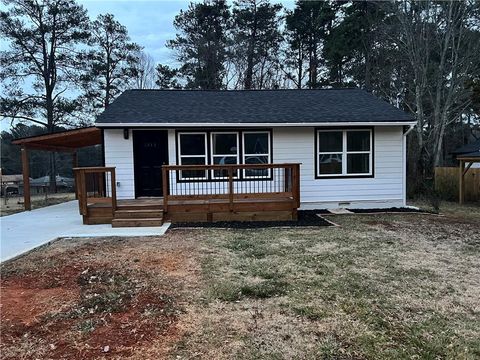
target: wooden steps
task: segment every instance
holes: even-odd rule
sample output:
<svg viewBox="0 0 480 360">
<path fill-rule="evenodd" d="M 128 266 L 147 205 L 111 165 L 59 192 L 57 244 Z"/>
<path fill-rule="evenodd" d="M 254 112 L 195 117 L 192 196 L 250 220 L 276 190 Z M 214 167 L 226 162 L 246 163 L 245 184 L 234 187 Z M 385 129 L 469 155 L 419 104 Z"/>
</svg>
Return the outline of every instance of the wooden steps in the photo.
<svg viewBox="0 0 480 360">
<path fill-rule="evenodd" d="M 112 221 L 112 227 L 151 227 L 162 226 L 163 224 L 163 217 L 159 218 L 140 218 L 124 219 L 120 219 L 114 218 Z"/>
<path fill-rule="evenodd" d="M 111 223 L 113 227 L 154 227 L 163 225 L 163 210 L 158 205 L 144 204 L 120 205 L 115 212 L 115 215 Z"/>
</svg>

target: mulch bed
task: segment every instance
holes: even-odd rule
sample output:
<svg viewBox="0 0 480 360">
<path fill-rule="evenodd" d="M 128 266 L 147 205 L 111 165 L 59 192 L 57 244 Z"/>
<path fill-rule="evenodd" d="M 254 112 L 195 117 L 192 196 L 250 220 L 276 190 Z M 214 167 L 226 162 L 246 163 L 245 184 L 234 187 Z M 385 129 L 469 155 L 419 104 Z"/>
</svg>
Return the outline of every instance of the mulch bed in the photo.
<svg viewBox="0 0 480 360">
<path fill-rule="evenodd" d="M 390 208 L 385 208 L 363 209 L 346 209 L 354 213 L 362 214 L 379 213 L 417 213 L 434 214 L 438 214 L 434 212 L 418 209 L 403 207 L 394 207 Z"/>
<path fill-rule="evenodd" d="M 202 228 L 223 228 L 246 229 L 278 227 L 298 227 L 313 226 L 317 227 L 322 226 L 332 226 L 334 225 L 316 214 L 325 213 L 325 212 L 314 210 L 298 210 L 298 221 L 241 221 L 221 222 L 177 222 L 171 224 L 170 229 L 177 228 L 193 227 Z"/>
</svg>

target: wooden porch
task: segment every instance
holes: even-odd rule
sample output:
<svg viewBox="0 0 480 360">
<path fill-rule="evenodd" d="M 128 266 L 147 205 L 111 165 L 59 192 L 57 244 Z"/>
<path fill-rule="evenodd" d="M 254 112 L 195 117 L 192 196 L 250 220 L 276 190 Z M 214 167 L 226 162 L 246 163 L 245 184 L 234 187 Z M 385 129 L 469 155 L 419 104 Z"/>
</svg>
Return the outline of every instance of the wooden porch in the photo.
<svg viewBox="0 0 480 360">
<path fill-rule="evenodd" d="M 117 199 L 116 192 L 115 167 L 74 168 L 76 189 L 79 202 L 79 210 L 85 224 L 100 224 L 111 223 L 113 227 L 132 226 L 160 226 L 164 221 L 183 222 L 228 221 L 258 221 L 295 220 L 300 202 L 300 187 L 299 164 L 257 164 L 253 165 L 204 165 L 162 166 L 162 198 Z"/>
</svg>

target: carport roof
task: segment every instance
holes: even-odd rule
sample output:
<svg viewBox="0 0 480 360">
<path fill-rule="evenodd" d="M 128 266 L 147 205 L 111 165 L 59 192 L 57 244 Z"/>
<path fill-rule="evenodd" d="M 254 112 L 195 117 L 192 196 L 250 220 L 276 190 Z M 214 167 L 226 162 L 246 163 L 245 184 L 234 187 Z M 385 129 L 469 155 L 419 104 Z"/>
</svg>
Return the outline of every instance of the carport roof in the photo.
<svg viewBox="0 0 480 360">
<path fill-rule="evenodd" d="M 79 148 L 101 144 L 102 144 L 102 130 L 96 127 L 90 127 L 68 130 L 55 133 L 27 137 L 13 140 L 11 144 L 19 145 L 34 149 L 50 151 L 68 151 L 66 152 L 74 151 Z"/>
</svg>

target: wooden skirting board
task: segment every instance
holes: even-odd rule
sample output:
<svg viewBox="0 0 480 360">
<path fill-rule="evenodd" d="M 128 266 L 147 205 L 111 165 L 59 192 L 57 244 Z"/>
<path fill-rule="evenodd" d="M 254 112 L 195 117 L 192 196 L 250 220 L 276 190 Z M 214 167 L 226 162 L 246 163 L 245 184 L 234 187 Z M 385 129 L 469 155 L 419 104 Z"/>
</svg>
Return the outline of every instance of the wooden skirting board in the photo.
<svg viewBox="0 0 480 360">
<path fill-rule="evenodd" d="M 282 221 L 295 220 L 297 216 L 297 209 L 292 199 L 253 199 L 237 201 L 232 205 L 227 202 L 215 200 L 211 202 L 205 201 L 200 202 L 172 201 L 169 205 L 168 210 L 165 214 L 160 203 L 136 202 L 132 201 L 120 203 L 114 214 L 110 206 L 95 204 L 88 206 L 87 214 L 82 216 L 84 224 L 111 224 L 115 227 L 126 226 L 161 226 L 163 221 L 182 222 L 238 221 Z"/>
</svg>

